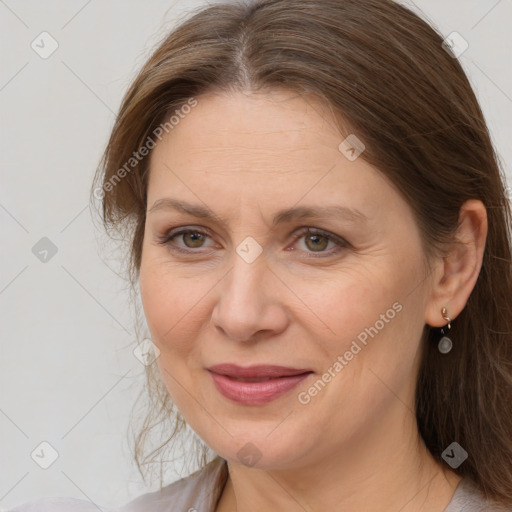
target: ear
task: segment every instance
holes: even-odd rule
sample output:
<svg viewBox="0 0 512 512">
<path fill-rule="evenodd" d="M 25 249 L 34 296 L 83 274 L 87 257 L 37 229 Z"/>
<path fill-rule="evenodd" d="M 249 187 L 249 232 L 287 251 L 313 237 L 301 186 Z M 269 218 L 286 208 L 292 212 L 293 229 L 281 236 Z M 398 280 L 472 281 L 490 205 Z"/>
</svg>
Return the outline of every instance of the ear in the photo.
<svg viewBox="0 0 512 512">
<path fill-rule="evenodd" d="M 486 208 L 480 200 L 471 199 L 465 202 L 460 209 L 458 226 L 455 236 L 455 240 L 447 249 L 446 255 L 438 260 L 436 264 L 437 268 L 433 274 L 434 278 L 426 312 L 425 322 L 432 327 L 442 327 L 447 324 L 441 313 L 442 308 L 446 307 L 448 317 L 452 320 L 458 316 L 465 306 L 478 278 L 482 264 L 488 227 Z"/>
</svg>

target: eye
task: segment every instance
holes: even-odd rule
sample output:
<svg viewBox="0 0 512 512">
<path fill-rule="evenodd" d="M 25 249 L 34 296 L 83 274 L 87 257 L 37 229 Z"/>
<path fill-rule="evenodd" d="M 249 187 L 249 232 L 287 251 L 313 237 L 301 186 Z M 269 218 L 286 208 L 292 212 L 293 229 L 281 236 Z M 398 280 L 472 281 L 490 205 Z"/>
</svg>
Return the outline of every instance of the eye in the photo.
<svg viewBox="0 0 512 512">
<path fill-rule="evenodd" d="M 303 239 L 302 248 L 299 249 L 313 258 L 324 257 L 328 257 L 338 253 L 345 248 L 350 247 L 350 244 L 340 237 L 331 233 L 315 228 L 303 227 L 295 236 L 293 245 L 301 245 L 297 243 Z M 157 240 L 159 244 L 167 246 L 170 250 L 190 254 L 197 251 L 194 249 L 201 249 L 206 247 L 205 242 L 211 238 L 207 232 L 201 229 L 188 228 L 171 230 Z M 326 250 L 329 246 L 331 243 L 331 250 Z M 176 242 L 181 240 L 181 245 Z M 292 246 L 290 250 L 296 249 Z"/>
<path fill-rule="evenodd" d="M 176 231 L 169 232 L 159 239 L 158 243 L 168 246 L 171 250 L 175 250 L 186 253 L 189 253 L 196 249 L 204 247 L 204 241 L 208 238 L 210 238 L 208 234 L 202 230 L 190 228 L 187 228 Z M 184 246 L 177 245 L 174 241 L 176 239 L 183 241 Z"/>
<path fill-rule="evenodd" d="M 331 233 L 315 228 L 306 227 L 297 234 L 295 240 L 297 242 L 304 239 L 303 247 L 305 247 L 304 252 L 311 253 L 309 257 L 326 257 L 337 253 L 344 248 L 350 247 L 348 243 L 340 237 Z M 334 245 L 334 249 L 326 251 L 326 249 L 330 244 Z"/>
</svg>

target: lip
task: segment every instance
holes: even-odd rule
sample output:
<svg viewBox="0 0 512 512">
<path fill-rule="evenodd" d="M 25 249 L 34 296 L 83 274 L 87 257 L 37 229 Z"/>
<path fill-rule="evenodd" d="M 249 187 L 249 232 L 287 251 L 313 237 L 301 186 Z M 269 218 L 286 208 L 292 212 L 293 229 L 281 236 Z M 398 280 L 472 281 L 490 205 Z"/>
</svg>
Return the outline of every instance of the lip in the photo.
<svg viewBox="0 0 512 512">
<path fill-rule="evenodd" d="M 223 396 L 235 402 L 247 405 L 260 405 L 268 403 L 278 398 L 291 390 L 312 373 L 311 369 L 301 369 L 271 365 L 262 365 L 247 367 L 242 367 L 232 364 L 221 364 L 208 368 L 217 389 Z"/>
</svg>

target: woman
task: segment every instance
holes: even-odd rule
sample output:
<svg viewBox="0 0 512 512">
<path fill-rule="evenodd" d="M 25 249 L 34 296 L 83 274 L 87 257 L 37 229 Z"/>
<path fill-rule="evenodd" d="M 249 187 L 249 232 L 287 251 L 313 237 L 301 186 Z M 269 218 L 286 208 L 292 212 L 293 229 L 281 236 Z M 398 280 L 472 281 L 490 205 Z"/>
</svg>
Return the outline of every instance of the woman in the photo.
<svg viewBox="0 0 512 512">
<path fill-rule="evenodd" d="M 260 0 L 247 5 L 223 4 L 206 8 L 174 30 L 149 59 L 126 94 L 106 150 L 95 196 L 101 198 L 106 228 L 130 229 L 132 279 L 138 287 L 156 354 L 156 365 L 166 392 L 159 411 L 172 418 L 174 404 L 192 429 L 216 455 L 201 471 L 124 505 L 122 511 L 315 511 L 322 510 L 436 512 L 512 510 L 512 326 L 511 217 L 503 180 L 479 105 L 453 50 L 434 29 L 404 7 L 387 0 Z M 40 500 L 33 510 L 97 510 L 84 502 Z M 31 510 L 29 504 L 13 510 Z"/>
</svg>

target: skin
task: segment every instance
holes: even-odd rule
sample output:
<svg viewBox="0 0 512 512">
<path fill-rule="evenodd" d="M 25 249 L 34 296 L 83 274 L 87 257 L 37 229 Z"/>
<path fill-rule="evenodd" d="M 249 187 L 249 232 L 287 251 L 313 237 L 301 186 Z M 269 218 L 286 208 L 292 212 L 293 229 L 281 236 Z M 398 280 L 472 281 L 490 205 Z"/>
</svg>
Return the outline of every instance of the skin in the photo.
<svg viewBox="0 0 512 512">
<path fill-rule="evenodd" d="M 447 465 L 440 466 L 431 456 L 419 436 L 414 415 L 414 392 L 418 369 L 420 341 L 425 324 L 439 328 L 446 324 L 440 312 L 444 306 L 453 321 L 464 307 L 479 274 L 487 229 L 485 207 L 478 201 L 469 201 L 463 205 L 458 239 L 464 243 L 447 247 L 447 256 L 426 261 L 421 244 L 421 235 L 409 205 L 380 171 L 359 158 L 352 162 L 337 148 L 342 139 L 331 112 L 322 101 L 283 90 L 260 93 L 212 93 L 198 97 L 198 105 L 158 143 L 151 156 L 147 216 L 140 273 L 141 298 L 152 339 L 161 352 L 157 362 L 168 391 L 188 423 L 213 450 L 228 461 L 229 477 L 216 511 L 307 510 L 423 511 L 442 512 L 449 502 L 460 479 Z M 226 362 L 241 365 L 270 364 L 311 369 L 314 373 L 288 393 L 265 405 L 243 405 L 230 401 L 218 392 L 206 367 Z M 307 404 L 299 403 L 298 394 L 308 390 L 366 328 L 372 326 L 397 302 L 402 308 Z M 273 227 L 272 218 L 279 209 L 306 206 L 341 205 L 364 213 L 365 221 L 336 216 L 298 219 Z M 168 208 L 152 208 L 162 198 L 172 198 L 208 208 L 217 216 L 212 219 L 200 218 Z M 235 250 L 250 235 L 264 251 L 249 264 Z M 312 239 L 299 231 L 304 226 L 334 234 L 348 243 L 339 246 L 323 237 Z M 244 465 L 236 453 L 250 442 L 261 458 L 252 466 Z M 159 242 L 175 227 L 201 231 L 204 238 L 179 235 L 165 245 Z M 189 249 L 186 255 L 172 248 Z"/>
</svg>

